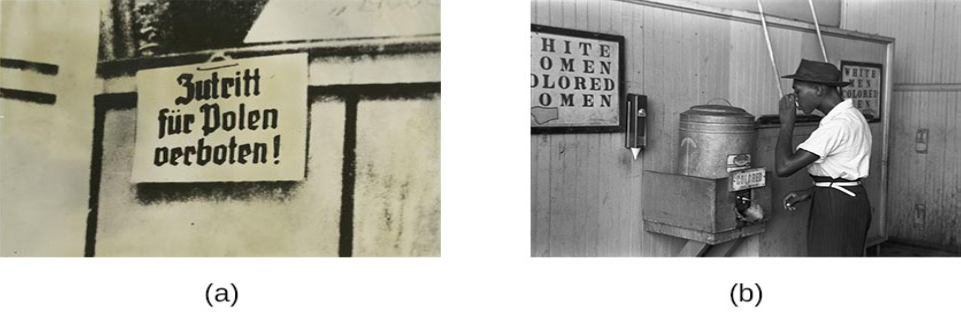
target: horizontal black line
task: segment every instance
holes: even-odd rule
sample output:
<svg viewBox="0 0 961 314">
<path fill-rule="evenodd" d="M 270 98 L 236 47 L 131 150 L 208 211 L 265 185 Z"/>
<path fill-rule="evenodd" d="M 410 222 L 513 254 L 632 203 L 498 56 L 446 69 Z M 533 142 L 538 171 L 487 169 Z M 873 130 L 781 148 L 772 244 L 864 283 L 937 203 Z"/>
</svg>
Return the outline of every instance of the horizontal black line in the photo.
<svg viewBox="0 0 961 314">
<path fill-rule="evenodd" d="M 345 97 L 349 95 L 359 95 L 361 99 L 365 100 L 378 99 L 420 99 L 431 98 L 433 94 L 440 93 L 441 89 L 441 82 L 424 82 L 422 83 L 371 84 L 345 85 L 309 86 L 309 95 L 313 97 L 332 96 Z"/>
<path fill-rule="evenodd" d="M 52 64 L 22 60 L 14 59 L 0 58 L 0 67 L 7 68 L 18 69 L 28 71 L 32 71 L 48 75 L 57 75 L 59 70 L 59 66 Z"/>
<path fill-rule="evenodd" d="M 0 88 L 0 98 L 4 98 L 24 101 L 29 102 L 52 105 L 56 102 L 56 95 L 52 94 L 11 89 Z"/>
<path fill-rule="evenodd" d="M 440 33 L 434 33 L 432 34 L 420 34 L 408 36 L 373 36 L 357 37 L 335 38 L 320 39 L 298 40 L 288 40 L 265 42 L 261 42 L 249 44 L 246 46 L 248 47 L 269 46 L 274 45 L 297 44 L 305 44 L 329 42 L 348 42 L 362 40 L 392 39 L 404 37 L 411 38 L 427 38 L 440 36 Z"/>
<path fill-rule="evenodd" d="M 231 51 L 227 53 L 232 59 L 237 60 L 254 57 L 261 57 L 304 52 L 308 53 L 310 59 L 326 56 L 338 56 L 349 57 L 366 55 L 377 56 L 387 56 L 396 55 L 434 53 L 440 51 L 440 43 L 430 42 L 426 43 L 393 43 L 382 45 L 362 45 L 327 47 L 280 47 L 274 50 L 260 50 L 256 49 Z M 210 59 L 211 53 L 186 53 L 163 56 L 130 58 L 99 62 L 96 70 L 98 77 L 109 78 L 135 74 L 138 70 L 166 67 L 170 67 L 205 62 Z"/>
</svg>

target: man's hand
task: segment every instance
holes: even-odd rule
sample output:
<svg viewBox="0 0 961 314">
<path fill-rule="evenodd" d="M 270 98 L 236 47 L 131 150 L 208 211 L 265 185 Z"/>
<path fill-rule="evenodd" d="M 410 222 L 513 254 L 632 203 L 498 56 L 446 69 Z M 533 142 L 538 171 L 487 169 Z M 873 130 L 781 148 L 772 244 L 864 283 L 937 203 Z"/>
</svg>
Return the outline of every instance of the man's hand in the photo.
<svg viewBox="0 0 961 314">
<path fill-rule="evenodd" d="M 779 113 L 780 123 L 794 123 L 796 115 L 797 103 L 796 105 L 797 97 L 795 94 L 791 93 L 783 96 L 779 102 Z"/>
<path fill-rule="evenodd" d="M 796 210 L 795 205 L 801 202 L 809 200 L 811 197 L 812 192 L 811 189 L 800 190 L 791 192 L 786 195 L 783 200 L 783 204 L 784 208 L 790 211 Z"/>
</svg>

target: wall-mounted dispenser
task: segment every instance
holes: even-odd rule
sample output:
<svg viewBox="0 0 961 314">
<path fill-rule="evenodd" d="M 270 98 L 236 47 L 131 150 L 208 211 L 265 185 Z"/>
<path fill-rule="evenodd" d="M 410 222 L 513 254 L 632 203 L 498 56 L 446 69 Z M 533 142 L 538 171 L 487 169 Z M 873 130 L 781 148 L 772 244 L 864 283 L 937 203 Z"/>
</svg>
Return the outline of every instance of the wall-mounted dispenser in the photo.
<svg viewBox="0 0 961 314">
<path fill-rule="evenodd" d="M 645 95 L 631 94 L 627 94 L 627 125 L 625 137 L 625 146 L 631 150 L 636 161 L 639 153 L 646 145 L 646 120 L 649 114 L 647 106 L 647 98 Z"/>
</svg>

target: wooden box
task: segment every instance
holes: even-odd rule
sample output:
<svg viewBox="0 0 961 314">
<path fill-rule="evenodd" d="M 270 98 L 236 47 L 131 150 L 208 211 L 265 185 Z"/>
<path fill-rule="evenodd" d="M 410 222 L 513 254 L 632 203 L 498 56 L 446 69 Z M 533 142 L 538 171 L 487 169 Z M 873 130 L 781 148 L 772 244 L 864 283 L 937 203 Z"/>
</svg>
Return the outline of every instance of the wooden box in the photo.
<svg viewBox="0 0 961 314">
<path fill-rule="evenodd" d="M 728 178 L 711 179 L 668 173 L 645 171 L 643 175 L 643 199 L 642 199 L 644 227 L 646 231 L 665 234 L 711 244 L 715 244 L 762 232 L 767 218 L 755 223 L 739 226 L 734 208 L 735 194 L 728 191 Z M 764 207 L 765 217 L 770 217 L 772 207 L 770 185 L 759 188 L 751 189 L 752 199 Z M 771 183 L 771 172 L 766 172 L 766 182 Z"/>
</svg>

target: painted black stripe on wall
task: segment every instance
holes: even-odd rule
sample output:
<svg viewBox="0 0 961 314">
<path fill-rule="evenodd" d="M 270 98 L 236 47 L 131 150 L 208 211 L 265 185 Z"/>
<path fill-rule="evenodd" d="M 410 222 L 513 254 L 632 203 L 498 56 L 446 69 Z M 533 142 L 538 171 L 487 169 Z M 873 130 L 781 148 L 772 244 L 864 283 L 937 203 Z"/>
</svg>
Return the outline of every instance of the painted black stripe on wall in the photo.
<svg viewBox="0 0 961 314">
<path fill-rule="evenodd" d="M 40 104 L 51 105 L 55 104 L 57 95 L 46 93 L 27 91 L 12 89 L 0 88 L 0 98 L 4 98 Z"/>
<path fill-rule="evenodd" d="M 94 96 L 94 123 L 92 144 L 88 204 L 88 209 L 87 226 L 85 240 L 84 257 L 95 257 L 96 239 L 98 224 L 99 202 L 102 168 L 104 125 L 107 111 L 115 109 L 130 109 L 135 107 L 138 98 L 136 93 L 123 93 L 121 94 L 103 94 Z"/>
<path fill-rule="evenodd" d="M 345 97 L 345 128 L 343 154 L 342 179 L 342 191 L 340 225 L 340 236 L 338 252 L 340 257 L 352 257 L 354 205 L 354 198 L 356 167 L 356 151 L 357 115 L 359 98 L 356 94 Z"/>
<path fill-rule="evenodd" d="M 14 59 L 0 58 L 0 67 L 36 72 L 47 75 L 57 75 L 59 70 L 59 66 L 52 64 L 22 60 Z"/>
<path fill-rule="evenodd" d="M 99 95 L 94 97 L 94 123 L 92 144 L 88 204 L 88 209 L 87 226 L 85 238 L 84 257 L 95 257 L 96 238 L 98 218 L 100 185 L 101 181 L 102 159 L 105 114 L 109 104 L 120 102 L 131 102 L 136 103 L 136 94 L 119 96 L 115 94 Z"/>
<path fill-rule="evenodd" d="M 332 95 L 346 99 L 360 95 L 360 99 L 365 100 L 400 100 L 431 99 L 437 94 L 441 92 L 441 82 L 425 82 L 421 83 L 374 84 L 346 85 L 308 86 L 308 95 L 315 97 Z"/>
</svg>

